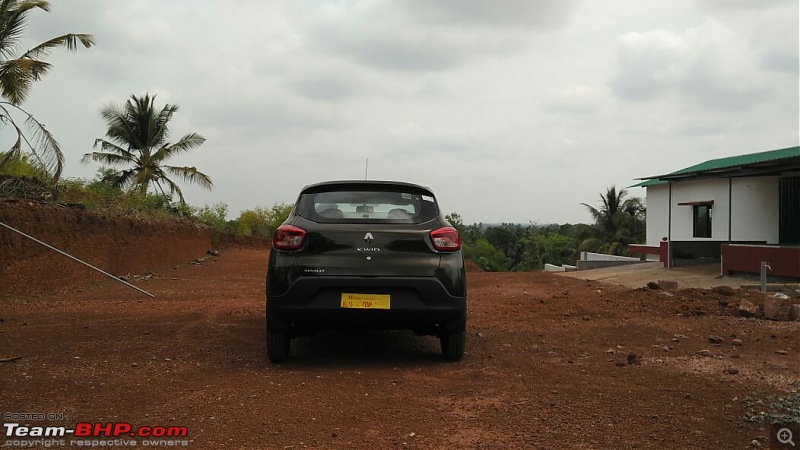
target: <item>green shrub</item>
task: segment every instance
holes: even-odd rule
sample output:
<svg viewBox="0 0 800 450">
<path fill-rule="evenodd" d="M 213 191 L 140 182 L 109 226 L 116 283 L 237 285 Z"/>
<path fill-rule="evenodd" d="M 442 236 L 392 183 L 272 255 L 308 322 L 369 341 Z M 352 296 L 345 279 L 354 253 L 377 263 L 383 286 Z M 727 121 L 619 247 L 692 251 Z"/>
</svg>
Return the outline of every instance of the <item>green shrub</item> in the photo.
<svg viewBox="0 0 800 450">
<path fill-rule="evenodd" d="M 261 238 L 271 238 L 275 230 L 279 226 L 286 220 L 293 206 L 288 204 L 276 204 L 270 209 L 258 207 L 253 210 L 246 210 L 241 213 L 237 221 L 238 225 L 236 230 L 239 234 Z"/>
<path fill-rule="evenodd" d="M 200 208 L 191 208 L 191 214 L 197 219 L 211 227 L 213 231 L 212 238 L 214 243 L 220 242 L 219 241 L 220 236 L 228 229 L 227 212 L 228 214 L 228 205 L 220 202 L 210 206 L 206 205 Z"/>
</svg>

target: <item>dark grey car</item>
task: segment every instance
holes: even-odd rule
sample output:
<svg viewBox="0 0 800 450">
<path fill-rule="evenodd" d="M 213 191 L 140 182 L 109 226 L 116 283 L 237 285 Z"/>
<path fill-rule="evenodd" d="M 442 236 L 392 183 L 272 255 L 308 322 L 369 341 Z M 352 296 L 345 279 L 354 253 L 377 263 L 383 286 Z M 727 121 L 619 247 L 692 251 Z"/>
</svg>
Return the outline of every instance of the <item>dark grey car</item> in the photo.
<svg viewBox="0 0 800 450">
<path fill-rule="evenodd" d="M 304 187 L 288 219 L 275 231 L 268 265 L 266 317 L 268 358 L 273 362 L 284 362 L 289 356 L 291 338 L 333 328 L 410 329 L 421 335 L 439 336 L 444 359 L 459 360 L 464 354 L 467 310 L 466 299 L 466 278 L 459 234 L 444 218 L 430 189 L 410 183 L 373 181 L 334 181 Z"/>
</svg>

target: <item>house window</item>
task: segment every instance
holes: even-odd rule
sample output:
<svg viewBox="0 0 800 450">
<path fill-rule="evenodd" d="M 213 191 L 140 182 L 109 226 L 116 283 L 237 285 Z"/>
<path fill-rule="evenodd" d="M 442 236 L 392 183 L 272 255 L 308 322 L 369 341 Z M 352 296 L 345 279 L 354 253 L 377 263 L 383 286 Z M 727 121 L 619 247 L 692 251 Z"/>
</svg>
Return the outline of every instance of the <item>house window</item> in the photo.
<svg viewBox="0 0 800 450">
<path fill-rule="evenodd" d="M 698 205 L 693 205 L 693 236 L 696 238 L 711 238 L 712 211 L 712 204 L 700 204 Z"/>
</svg>

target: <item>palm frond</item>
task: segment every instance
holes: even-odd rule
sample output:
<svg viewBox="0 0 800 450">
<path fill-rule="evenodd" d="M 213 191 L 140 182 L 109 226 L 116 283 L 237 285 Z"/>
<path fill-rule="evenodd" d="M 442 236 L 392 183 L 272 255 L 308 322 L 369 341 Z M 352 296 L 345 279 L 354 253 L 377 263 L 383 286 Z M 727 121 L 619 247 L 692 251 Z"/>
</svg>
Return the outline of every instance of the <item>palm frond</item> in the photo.
<svg viewBox="0 0 800 450">
<path fill-rule="evenodd" d="M 1 103 L 0 105 L 0 110 L 2 110 L 2 114 L 0 114 L 0 118 L 4 123 L 9 124 L 14 128 L 17 134 L 17 137 L 15 141 L 0 161 L 0 167 L 12 160 L 17 158 L 21 155 L 22 132 L 21 130 L 14 121 L 9 112 Z"/>
<path fill-rule="evenodd" d="M 174 175 L 182 177 L 185 182 L 187 182 L 200 185 L 202 187 L 210 190 L 212 188 L 213 184 L 209 176 L 199 171 L 194 167 L 164 166 L 168 172 Z"/>
<path fill-rule="evenodd" d="M 96 139 L 93 148 L 99 148 L 105 152 L 109 152 L 118 154 L 126 158 L 129 162 L 133 162 L 136 160 L 136 156 L 131 152 L 111 142 L 107 141 L 103 139 Z"/>
<path fill-rule="evenodd" d="M 95 152 L 91 152 L 83 155 L 81 162 L 85 164 L 91 161 L 99 162 L 103 164 L 114 165 L 118 165 L 128 163 L 130 163 L 130 159 L 123 155 L 115 153 Z"/>
<path fill-rule="evenodd" d="M 35 60 L 19 59 L 14 59 L 0 62 L 0 94 L 7 99 L 13 104 L 18 105 L 22 103 L 26 98 L 32 83 L 47 73 L 51 65 L 45 62 Z"/>
<path fill-rule="evenodd" d="M 153 156 L 154 159 L 161 161 L 168 159 L 173 156 L 182 153 L 187 152 L 202 145 L 206 140 L 204 137 L 196 133 L 192 133 L 184 136 L 176 143 L 169 145 L 162 146 Z"/>
<path fill-rule="evenodd" d="M 35 145 L 30 145 L 30 150 L 41 162 L 46 171 L 57 181 L 62 173 L 64 164 L 64 156 L 59 144 L 50 131 L 46 129 L 45 125 L 34 118 L 34 116 L 26 112 L 27 116 L 25 123 L 29 130 Z M 23 134 L 23 138 L 27 140 Z"/>
<path fill-rule="evenodd" d="M 181 204 L 185 204 L 185 200 L 181 190 L 179 186 L 170 179 L 167 177 L 163 177 L 162 180 L 169 186 L 171 195 L 172 194 L 177 193 L 179 197 L 179 200 Z"/>
<path fill-rule="evenodd" d="M 45 1 L 36 1 L 30 0 L 21 2 L 16 0 L 4 0 L 0 6 L 0 55 L 8 58 L 12 57 L 25 28 L 27 14 L 31 9 L 38 8 L 46 11 L 50 11 L 49 2 Z"/>
<path fill-rule="evenodd" d="M 17 142 L 11 147 L 11 152 L 18 154 L 21 152 L 21 145 L 23 141 L 39 165 L 52 177 L 54 181 L 58 180 L 63 169 L 64 157 L 59 144 L 42 123 L 35 119 L 35 117 L 20 107 L 10 102 L 0 102 L 0 106 L 3 112 L 4 120 L 12 125 L 17 133 Z M 27 117 L 24 123 L 29 132 L 30 140 L 15 122 L 10 114 L 8 107 L 10 107 Z"/>
<path fill-rule="evenodd" d="M 71 51 L 77 50 L 79 44 L 83 45 L 85 48 L 89 48 L 95 44 L 93 35 L 89 34 L 77 34 L 69 33 L 48 40 L 36 46 L 24 53 L 21 57 L 23 59 L 35 59 L 47 54 L 52 49 L 58 47 L 64 47 Z"/>
<path fill-rule="evenodd" d="M 113 173 L 103 178 L 103 181 L 110 181 L 114 187 L 119 188 L 124 188 L 128 186 L 133 184 L 133 179 L 135 175 L 135 171 L 131 169 L 127 169 L 122 171 Z"/>
</svg>

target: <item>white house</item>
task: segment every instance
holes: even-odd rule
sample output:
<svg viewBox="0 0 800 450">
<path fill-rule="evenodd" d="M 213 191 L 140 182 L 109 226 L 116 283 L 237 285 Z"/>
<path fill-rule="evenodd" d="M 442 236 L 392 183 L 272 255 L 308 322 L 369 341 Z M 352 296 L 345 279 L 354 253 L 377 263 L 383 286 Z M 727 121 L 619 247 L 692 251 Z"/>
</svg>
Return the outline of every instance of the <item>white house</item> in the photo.
<svg viewBox="0 0 800 450">
<path fill-rule="evenodd" d="M 759 272 L 761 261 L 769 263 L 773 275 L 800 278 L 800 146 L 712 160 L 667 174 L 647 177 L 638 186 L 646 187 L 647 217 L 647 245 L 633 246 L 632 250 L 647 253 L 659 254 L 666 267 L 699 260 L 720 261 L 722 274 L 734 272 Z"/>
</svg>

